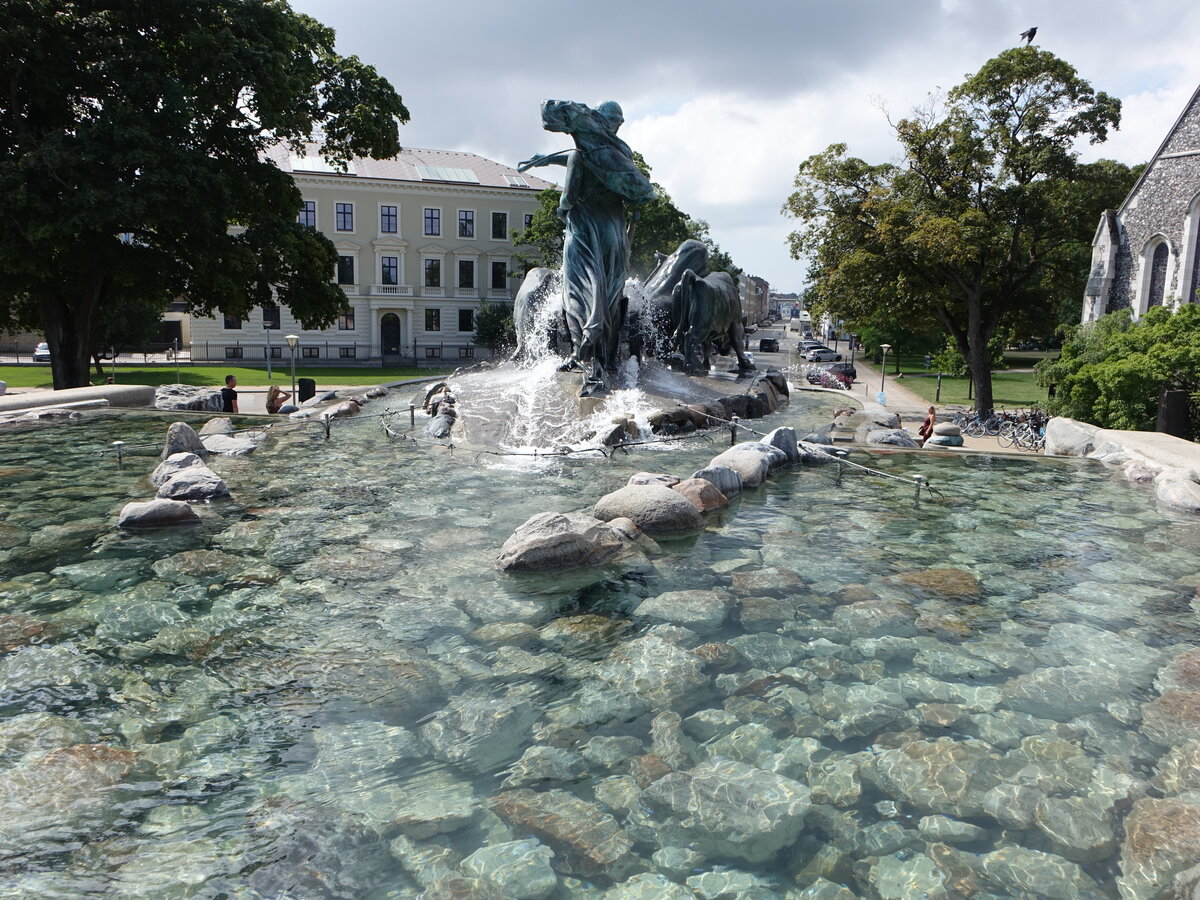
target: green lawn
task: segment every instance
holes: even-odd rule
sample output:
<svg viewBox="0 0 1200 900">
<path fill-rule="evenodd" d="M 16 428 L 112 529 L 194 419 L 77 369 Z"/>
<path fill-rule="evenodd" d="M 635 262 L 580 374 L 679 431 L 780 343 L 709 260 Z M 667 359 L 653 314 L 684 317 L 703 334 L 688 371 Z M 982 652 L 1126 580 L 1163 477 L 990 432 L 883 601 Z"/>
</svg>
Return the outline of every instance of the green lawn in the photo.
<svg viewBox="0 0 1200 900">
<path fill-rule="evenodd" d="M 268 380 L 265 368 L 221 366 L 181 366 L 178 370 L 173 366 L 150 365 L 146 366 L 118 366 L 115 382 L 119 384 L 135 384 L 156 385 L 178 383 L 201 386 L 222 386 L 226 375 L 235 375 L 241 387 L 265 386 L 272 383 L 283 385 L 290 384 L 291 374 L 288 366 L 274 366 L 272 377 Z M 297 367 L 296 376 L 314 378 L 319 389 L 322 385 L 367 385 L 410 378 L 435 376 L 452 372 L 453 368 L 377 367 Z M 53 387 L 50 366 L 0 366 L 0 379 L 12 387 Z M 93 369 L 93 382 L 102 383 L 102 379 L 97 378 Z"/>
<path fill-rule="evenodd" d="M 1047 399 L 1046 390 L 1035 382 L 1033 372 L 997 371 L 992 374 L 994 404 L 998 407 L 1025 408 L 1035 405 L 1044 406 Z M 943 376 L 940 404 L 945 405 L 970 405 L 973 401 L 968 399 L 968 378 L 964 377 Z M 932 403 L 936 399 L 937 377 L 906 377 L 900 380 L 904 387 Z"/>
</svg>

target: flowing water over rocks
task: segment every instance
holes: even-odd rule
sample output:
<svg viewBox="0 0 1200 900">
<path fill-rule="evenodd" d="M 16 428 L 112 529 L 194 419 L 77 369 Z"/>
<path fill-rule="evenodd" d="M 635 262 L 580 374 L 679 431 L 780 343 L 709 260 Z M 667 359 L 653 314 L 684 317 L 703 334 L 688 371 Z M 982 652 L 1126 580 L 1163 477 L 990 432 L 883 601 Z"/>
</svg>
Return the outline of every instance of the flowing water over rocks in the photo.
<svg viewBox="0 0 1200 900">
<path fill-rule="evenodd" d="M 600 567 L 571 566 L 555 574 L 501 574 L 494 562 L 507 535 L 536 512 L 580 513 L 642 471 L 689 476 L 715 455 L 705 442 L 603 461 L 561 460 L 524 473 L 493 460 L 387 439 L 369 423 L 273 435 L 252 458 L 206 458 L 233 496 L 194 505 L 199 525 L 182 530 L 117 530 L 114 516 L 129 499 L 148 496 L 168 417 L 98 413 L 0 438 L 0 898 L 455 898 L 775 900 L 877 898 L 1142 898 L 1189 895 L 1200 879 L 1200 522 L 1156 509 L 1152 490 L 1128 486 L 1094 463 L 892 454 L 872 461 L 882 472 L 926 474 L 948 499 L 915 507 L 908 487 L 848 475 L 839 487 L 834 467 L 780 469 L 685 537 L 641 538 Z M 118 465 L 94 452 L 118 438 L 149 449 Z M 799 403 L 763 422 L 812 430 Z"/>
</svg>

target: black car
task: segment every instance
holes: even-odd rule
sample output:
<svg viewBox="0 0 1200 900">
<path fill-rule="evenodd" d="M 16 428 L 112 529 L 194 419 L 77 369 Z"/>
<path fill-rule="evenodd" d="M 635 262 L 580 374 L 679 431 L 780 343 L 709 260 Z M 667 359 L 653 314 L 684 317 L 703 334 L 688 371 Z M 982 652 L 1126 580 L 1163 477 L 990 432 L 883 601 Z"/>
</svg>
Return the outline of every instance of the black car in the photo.
<svg viewBox="0 0 1200 900">
<path fill-rule="evenodd" d="M 805 374 L 809 383 L 830 387 L 843 386 L 847 387 L 853 383 L 857 377 L 857 373 L 853 364 L 848 362 L 837 362 L 812 368 Z"/>
<path fill-rule="evenodd" d="M 758 348 L 760 352 L 779 352 L 779 343 L 777 339 L 771 338 L 763 338 L 759 340 Z"/>
</svg>

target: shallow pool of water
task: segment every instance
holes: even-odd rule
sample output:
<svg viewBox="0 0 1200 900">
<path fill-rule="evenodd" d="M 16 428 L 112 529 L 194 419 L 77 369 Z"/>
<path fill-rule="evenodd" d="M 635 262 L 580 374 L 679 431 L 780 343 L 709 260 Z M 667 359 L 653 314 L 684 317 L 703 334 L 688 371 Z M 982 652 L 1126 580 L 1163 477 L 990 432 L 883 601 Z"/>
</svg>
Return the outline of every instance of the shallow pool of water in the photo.
<svg viewBox="0 0 1200 900">
<path fill-rule="evenodd" d="M 884 472 L 925 474 L 946 496 L 914 507 L 909 486 L 825 468 L 784 471 L 737 501 L 694 540 L 663 542 L 611 569 L 536 579 L 509 578 L 492 565 L 503 539 L 534 512 L 583 509 L 643 468 L 687 477 L 721 449 L 722 440 L 682 442 L 675 450 L 538 465 L 389 439 L 370 422 L 276 434 L 251 458 L 214 460 L 235 499 L 203 508 L 204 526 L 175 533 L 118 533 L 114 515 L 127 500 L 147 498 L 152 455 L 130 455 L 122 468 L 98 452 L 118 437 L 133 445 L 158 442 L 169 419 L 152 414 L 104 415 L 0 436 L 0 861 L 0 897 L 472 897 L 737 898 L 860 897 L 1116 897 L 1118 878 L 1138 897 L 1183 866 L 1121 852 L 1131 816 L 1200 788 L 1200 728 L 1159 695 L 1195 691 L 1185 653 L 1196 646 L 1197 522 L 1155 510 L 1151 491 L 1128 487 L 1095 463 L 901 453 L 873 461 Z M 765 421 L 768 426 L 826 418 L 799 406 Z"/>
</svg>

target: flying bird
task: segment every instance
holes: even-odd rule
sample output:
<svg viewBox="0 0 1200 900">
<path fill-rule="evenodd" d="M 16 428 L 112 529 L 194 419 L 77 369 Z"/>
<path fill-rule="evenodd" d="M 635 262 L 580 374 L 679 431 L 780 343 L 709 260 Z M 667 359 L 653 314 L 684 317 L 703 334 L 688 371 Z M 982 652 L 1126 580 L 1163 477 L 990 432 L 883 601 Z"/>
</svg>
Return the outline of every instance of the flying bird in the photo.
<svg viewBox="0 0 1200 900">
<path fill-rule="evenodd" d="M 1025 39 L 1027 45 L 1031 44 L 1037 32 L 1038 28 L 1034 26 L 1021 33 L 1018 37 Z"/>
</svg>

